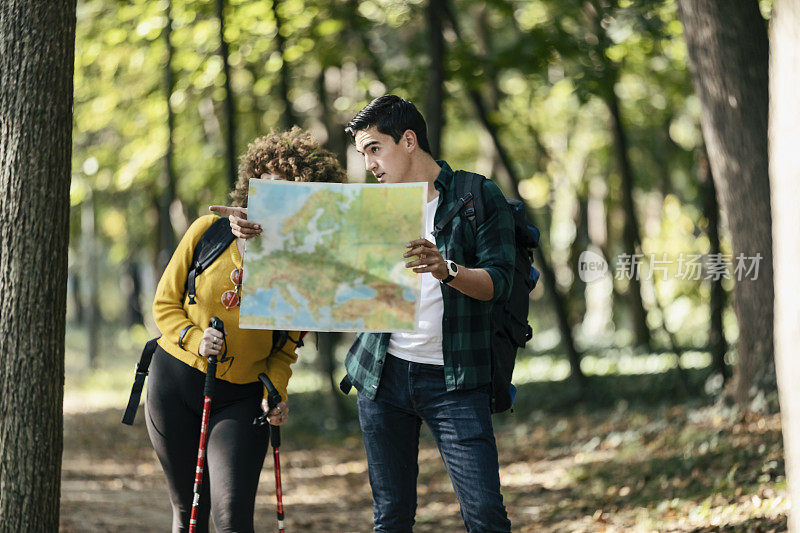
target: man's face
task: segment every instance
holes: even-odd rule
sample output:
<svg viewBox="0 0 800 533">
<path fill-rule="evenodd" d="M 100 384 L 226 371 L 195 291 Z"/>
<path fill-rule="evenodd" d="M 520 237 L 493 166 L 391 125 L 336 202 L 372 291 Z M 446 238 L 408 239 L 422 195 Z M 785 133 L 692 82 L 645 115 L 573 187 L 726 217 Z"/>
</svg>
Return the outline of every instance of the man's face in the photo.
<svg viewBox="0 0 800 533">
<path fill-rule="evenodd" d="M 364 130 L 357 131 L 354 137 L 356 148 L 364 157 L 366 171 L 371 171 L 380 183 L 401 183 L 408 179 L 412 160 L 412 150 L 404 135 L 397 144 L 390 135 L 380 133 L 375 125 Z"/>
</svg>

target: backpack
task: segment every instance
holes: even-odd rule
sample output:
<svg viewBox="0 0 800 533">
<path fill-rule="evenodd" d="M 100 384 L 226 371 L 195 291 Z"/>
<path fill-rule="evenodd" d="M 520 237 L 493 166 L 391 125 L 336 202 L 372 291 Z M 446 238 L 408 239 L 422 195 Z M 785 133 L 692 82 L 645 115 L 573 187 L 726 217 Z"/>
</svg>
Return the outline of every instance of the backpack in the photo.
<svg viewBox="0 0 800 533">
<path fill-rule="evenodd" d="M 218 258 L 235 239 L 230 227 L 229 219 L 224 217 L 215 221 L 203 234 L 194 249 L 192 260 L 187 276 L 185 291 L 189 297 L 188 305 L 196 304 L 195 298 L 196 292 L 196 278 Z M 156 349 L 159 336 L 148 341 L 145 345 L 139 361 L 136 365 L 134 381 L 128 403 L 121 422 L 127 425 L 133 425 L 134 419 L 138 409 L 145 379 L 149 372 L 149 366 L 153 355 Z M 273 333 L 273 345 L 271 353 L 280 350 L 286 343 L 289 338 L 288 331 L 276 330 Z M 300 336 L 297 342 L 297 347 L 302 346 L 305 332 L 301 332 Z"/>
<path fill-rule="evenodd" d="M 511 212 L 514 222 L 516 260 L 512 279 L 511 293 L 508 302 L 499 302 L 494 305 L 491 315 L 491 366 L 492 370 L 491 389 L 491 407 L 492 413 L 504 412 L 512 407 L 516 393 L 516 388 L 511 382 L 517 351 L 524 346 L 532 337 L 532 330 L 527 320 L 529 312 L 529 295 L 536 285 L 540 276 L 539 272 L 533 265 L 533 250 L 538 247 L 540 231 L 526 219 L 524 202 L 506 197 L 506 201 Z M 483 183 L 487 178 L 475 173 L 457 170 L 455 191 L 461 208 L 453 211 L 461 211 L 475 232 L 485 219 L 485 213 L 482 192 Z M 438 224 L 442 227 L 451 221 L 456 212 L 451 212 Z"/>
</svg>

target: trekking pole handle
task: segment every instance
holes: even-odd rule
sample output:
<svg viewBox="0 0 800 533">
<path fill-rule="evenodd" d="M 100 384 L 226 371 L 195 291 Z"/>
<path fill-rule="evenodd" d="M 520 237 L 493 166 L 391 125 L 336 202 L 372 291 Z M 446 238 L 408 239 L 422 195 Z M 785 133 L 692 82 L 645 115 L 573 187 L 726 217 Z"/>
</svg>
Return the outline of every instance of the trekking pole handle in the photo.
<svg viewBox="0 0 800 533">
<path fill-rule="evenodd" d="M 267 399 L 268 407 L 270 410 L 276 407 L 282 400 L 281 396 L 267 375 L 263 373 L 259 373 L 258 378 L 267 390 Z M 280 430 L 279 426 L 270 425 L 270 439 L 273 449 L 280 447 Z"/>
<path fill-rule="evenodd" d="M 271 409 L 275 408 L 282 401 L 282 397 L 273 384 L 269 378 L 265 373 L 259 373 L 258 378 L 262 383 L 267 390 L 268 394 L 267 398 L 268 406 Z"/>
<path fill-rule="evenodd" d="M 207 375 L 204 391 L 204 396 L 209 397 L 213 396 L 216 372 L 217 360 L 216 356 L 212 355 L 208 356 Z M 209 321 L 209 327 L 217 330 L 222 334 L 224 339 L 225 334 L 223 321 L 217 317 L 211 317 Z"/>
<path fill-rule="evenodd" d="M 223 321 L 219 318 L 215 316 L 210 318 L 209 323 L 209 327 L 213 328 L 217 330 L 224 335 L 224 325 Z"/>
</svg>

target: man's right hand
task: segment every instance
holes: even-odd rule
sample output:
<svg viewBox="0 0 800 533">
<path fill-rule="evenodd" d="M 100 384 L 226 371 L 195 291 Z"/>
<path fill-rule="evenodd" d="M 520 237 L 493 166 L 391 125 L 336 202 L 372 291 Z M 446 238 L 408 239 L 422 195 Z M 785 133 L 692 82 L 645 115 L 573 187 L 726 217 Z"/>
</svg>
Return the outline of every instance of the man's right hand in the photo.
<svg viewBox="0 0 800 533">
<path fill-rule="evenodd" d="M 248 239 L 261 234 L 262 230 L 261 226 L 247 220 L 247 208 L 215 205 L 211 205 L 208 210 L 221 215 L 227 215 L 229 219 L 232 232 L 237 238 Z"/>
</svg>

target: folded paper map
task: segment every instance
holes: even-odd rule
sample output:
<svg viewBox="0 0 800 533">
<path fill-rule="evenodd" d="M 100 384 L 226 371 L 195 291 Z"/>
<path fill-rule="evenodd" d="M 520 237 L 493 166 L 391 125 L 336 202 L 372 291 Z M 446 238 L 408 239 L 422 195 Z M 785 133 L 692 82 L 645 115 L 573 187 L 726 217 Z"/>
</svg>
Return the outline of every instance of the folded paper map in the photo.
<svg viewBox="0 0 800 533">
<path fill-rule="evenodd" d="M 420 276 L 403 266 L 411 259 L 403 258 L 407 243 L 425 234 L 426 184 L 343 184 L 294 182 L 251 179 L 248 198 L 248 219 L 262 225 L 262 235 L 247 240 L 239 324 L 240 328 L 317 331 L 348 331 L 407 332 L 416 330 L 420 293 Z"/>
</svg>

